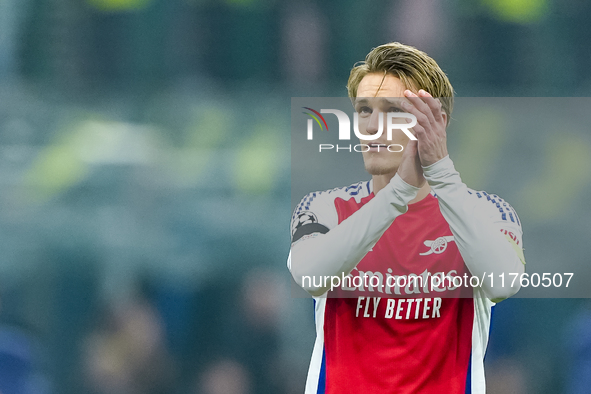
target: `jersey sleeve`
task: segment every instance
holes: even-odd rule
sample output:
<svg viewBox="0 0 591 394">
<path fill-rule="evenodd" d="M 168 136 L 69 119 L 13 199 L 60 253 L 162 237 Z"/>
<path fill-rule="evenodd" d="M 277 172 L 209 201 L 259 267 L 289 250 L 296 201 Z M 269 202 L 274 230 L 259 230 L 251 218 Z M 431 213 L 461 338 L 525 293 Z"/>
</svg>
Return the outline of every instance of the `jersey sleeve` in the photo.
<svg viewBox="0 0 591 394">
<path fill-rule="evenodd" d="M 472 199 L 476 199 L 478 204 L 483 212 L 484 217 L 493 224 L 494 228 L 501 232 L 514 249 L 523 264 L 525 264 L 525 258 L 523 252 L 523 231 L 521 223 L 516 211 L 507 201 L 495 194 L 490 194 L 484 191 L 476 191 L 469 189 L 468 192 Z"/>
<path fill-rule="evenodd" d="M 338 215 L 334 206 L 331 191 L 324 194 L 312 194 L 305 197 L 296 209 L 292 218 L 292 243 L 287 265 L 295 281 L 313 296 L 319 296 L 327 292 L 330 286 L 316 286 L 310 279 L 316 277 L 348 275 L 351 271 L 374 245 L 394 220 L 408 210 L 408 202 L 415 198 L 419 189 L 404 182 L 397 173 L 388 184 L 356 212 L 338 224 Z M 309 279 L 306 285 L 305 278 Z"/>
<path fill-rule="evenodd" d="M 294 210 L 291 220 L 291 238 L 292 248 L 295 244 L 318 235 L 327 233 L 338 224 L 338 215 L 332 199 L 329 199 L 329 193 L 326 191 L 319 191 L 310 193 L 303 198 Z M 287 266 L 291 273 L 291 251 L 287 260 Z"/>
<path fill-rule="evenodd" d="M 327 191 L 310 193 L 304 197 L 296 207 L 291 219 L 291 239 L 293 243 L 310 236 L 315 233 L 325 234 L 338 224 L 338 216 L 333 201 Z"/>
<path fill-rule="evenodd" d="M 441 212 L 448 223 L 453 234 L 455 241 L 467 267 L 472 275 L 483 278 L 487 275 L 497 276 L 523 273 L 525 261 L 522 250 L 517 243 L 522 244 L 522 233 L 518 217 L 510 205 L 495 195 L 490 196 L 481 192 L 474 192 L 463 183 L 450 158 L 447 156 L 438 162 L 423 168 L 424 175 L 432 189 L 437 195 Z M 486 296 L 494 302 L 510 297 L 520 289 L 520 283 L 513 283 L 508 287 L 483 280 L 481 287 Z"/>
</svg>

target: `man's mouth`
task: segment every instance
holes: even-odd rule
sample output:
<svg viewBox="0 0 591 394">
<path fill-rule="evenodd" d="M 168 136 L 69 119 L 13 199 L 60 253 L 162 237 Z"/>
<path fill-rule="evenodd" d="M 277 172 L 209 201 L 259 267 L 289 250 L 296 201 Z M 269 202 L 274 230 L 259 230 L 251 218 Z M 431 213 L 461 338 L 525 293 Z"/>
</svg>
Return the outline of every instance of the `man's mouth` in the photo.
<svg viewBox="0 0 591 394">
<path fill-rule="evenodd" d="M 378 143 L 371 143 L 367 144 L 369 147 L 368 153 L 369 152 L 376 152 L 387 151 L 387 146 L 386 144 Z"/>
</svg>

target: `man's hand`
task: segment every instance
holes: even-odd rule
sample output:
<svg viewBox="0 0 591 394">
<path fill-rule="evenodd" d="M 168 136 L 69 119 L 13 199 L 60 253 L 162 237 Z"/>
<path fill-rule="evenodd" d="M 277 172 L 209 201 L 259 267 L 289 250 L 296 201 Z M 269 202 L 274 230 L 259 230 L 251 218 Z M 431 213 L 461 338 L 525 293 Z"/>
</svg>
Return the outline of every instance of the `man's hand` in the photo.
<svg viewBox="0 0 591 394">
<path fill-rule="evenodd" d="M 418 155 L 420 159 L 420 163 L 424 168 L 435 163 L 448 155 L 446 140 L 446 115 L 439 100 L 434 98 L 427 92 L 421 89 L 418 96 L 409 90 L 405 90 L 404 94 L 410 103 L 405 102 L 401 103 L 404 110 L 416 116 L 417 120 L 417 125 L 412 128 L 418 140 Z M 409 141 L 408 150 L 412 143 L 417 141 Z"/>
<path fill-rule="evenodd" d="M 424 178 L 417 148 L 417 140 L 410 140 L 406 146 L 403 153 L 402 159 L 397 172 L 404 181 L 412 186 L 421 188 L 427 180 Z"/>
</svg>

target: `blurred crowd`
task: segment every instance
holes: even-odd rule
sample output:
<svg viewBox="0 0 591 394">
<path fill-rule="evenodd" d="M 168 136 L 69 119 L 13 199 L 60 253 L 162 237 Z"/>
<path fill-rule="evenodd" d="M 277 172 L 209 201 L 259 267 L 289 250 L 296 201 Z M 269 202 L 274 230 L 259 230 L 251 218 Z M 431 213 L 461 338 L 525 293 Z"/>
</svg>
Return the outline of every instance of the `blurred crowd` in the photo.
<svg viewBox="0 0 591 394">
<path fill-rule="evenodd" d="M 74 307 L 64 310 L 62 329 L 67 331 L 60 344 L 44 342 L 43 334 L 23 323 L 6 321 L 0 329 L 0 388 L 3 393 L 55 393 L 82 392 L 98 394 L 152 394 L 175 393 L 200 394 L 294 393 L 302 390 L 301 374 L 291 370 L 290 360 L 284 357 L 281 347 L 281 321 L 287 296 L 282 279 L 273 271 L 259 270 L 248 275 L 239 283 L 210 283 L 199 291 L 181 292 L 177 290 L 160 288 L 145 280 L 136 285 L 132 294 L 118 302 L 88 307 L 83 317 Z M 88 302 L 92 298 L 80 287 L 77 293 L 71 290 L 68 297 L 80 297 Z"/>
</svg>

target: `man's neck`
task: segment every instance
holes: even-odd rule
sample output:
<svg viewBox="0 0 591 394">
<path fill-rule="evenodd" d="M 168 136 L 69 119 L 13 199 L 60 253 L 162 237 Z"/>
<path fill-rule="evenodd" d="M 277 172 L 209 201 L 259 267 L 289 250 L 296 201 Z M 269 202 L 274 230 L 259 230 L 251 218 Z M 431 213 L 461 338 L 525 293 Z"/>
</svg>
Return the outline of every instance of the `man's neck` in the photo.
<svg viewBox="0 0 591 394">
<path fill-rule="evenodd" d="M 374 196 L 387 185 L 396 173 L 391 174 L 379 175 L 372 175 L 373 183 L 373 190 Z M 429 185 L 426 181 L 418 192 L 417 196 L 408 203 L 412 204 L 420 201 L 430 194 L 431 190 Z"/>
</svg>

